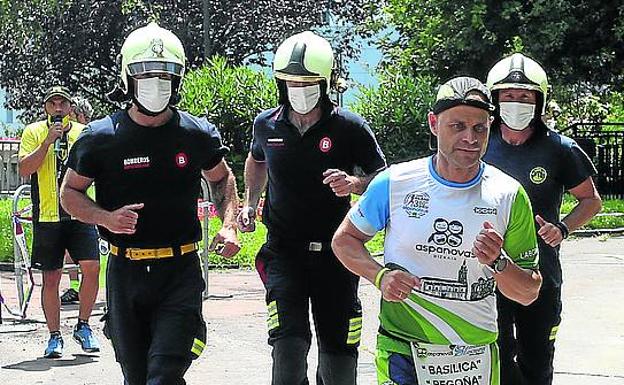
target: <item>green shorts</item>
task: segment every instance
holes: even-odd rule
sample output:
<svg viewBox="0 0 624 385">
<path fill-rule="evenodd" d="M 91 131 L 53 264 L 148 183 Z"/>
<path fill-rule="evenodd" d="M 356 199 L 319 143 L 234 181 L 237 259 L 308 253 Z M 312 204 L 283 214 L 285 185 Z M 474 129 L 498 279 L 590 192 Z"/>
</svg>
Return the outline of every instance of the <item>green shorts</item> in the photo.
<svg viewBox="0 0 624 385">
<path fill-rule="evenodd" d="M 410 345 L 408 342 L 392 338 L 386 335 L 378 334 L 377 343 L 376 362 L 378 385 L 419 385 L 416 375 L 416 371 Z M 489 385 L 500 385 L 500 369 L 498 348 L 495 342 L 490 345 L 491 363 L 492 363 L 491 372 L 491 380 Z M 470 384 L 475 383 L 468 380 L 465 382 L 457 382 L 441 381 L 440 385 Z M 421 384 L 424 385 L 435 385 L 433 384 Z"/>
</svg>

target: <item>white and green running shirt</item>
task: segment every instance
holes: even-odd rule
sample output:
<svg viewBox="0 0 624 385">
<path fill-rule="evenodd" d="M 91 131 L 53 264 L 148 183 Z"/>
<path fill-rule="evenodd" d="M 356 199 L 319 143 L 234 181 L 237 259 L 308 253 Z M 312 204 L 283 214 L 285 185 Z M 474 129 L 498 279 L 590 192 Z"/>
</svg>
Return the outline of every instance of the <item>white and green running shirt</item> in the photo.
<svg viewBox="0 0 624 385">
<path fill-rule="evenodd" d="M 391 335 L 402 340 L 438 344 L 482 345 L 494 342 L 497 337 L 495 282 L 492 272 L 478 261 L 471 251 L 474 241 L 485 221 L 489 221 L 504 238 L 503 250 L 522 268 L 538 269 L 538 257 L 535 227 L 530 202 L 525 191 L 517 181 L 492 166 L 482 163 L 478 175 L 471 181 L 459 184 L 445 180 L 437 174 L 430 157 L 396 165 L 377 175 L 361 198 L 349 213 L 349 220 L 362 232 L 370 236 L 385 228 L 385 264 L 397 264 L 421 279 L 421 286 L 410 294 L 408 300 L 401 302 L 389 302 L 382 300 L 380 318 L 382 328 Z"/>
</svg>

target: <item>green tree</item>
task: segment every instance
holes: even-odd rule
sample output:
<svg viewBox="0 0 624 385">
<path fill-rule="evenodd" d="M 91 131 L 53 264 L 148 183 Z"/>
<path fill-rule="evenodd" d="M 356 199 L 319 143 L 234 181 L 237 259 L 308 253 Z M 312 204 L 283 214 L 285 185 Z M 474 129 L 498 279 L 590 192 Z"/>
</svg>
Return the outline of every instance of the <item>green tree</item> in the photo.
<svg viewBox="0 0 624 385">
<path fill-rule="evenodd" d="M 414 76 L 406 75 L 395 69 L 386 69 L 379 73 L 379 85 L 372 87 L 360 87 L 356 100 L 350 108 L 364 117 L 370 125 L 386 156 L 389 164 L 410 159 L 429 154 L 429 130 L 427 120 L 427 115 L 434 101 L 437 88 L 437 80 L 429 76 Z"/>
<path fill-rule="evenodd" d="M 394 32 L 382 39 L 382 45 L 388 56 L 387 63 L 395 63 L 416 73 L 426 73 L 438 76 L 443 80 L 459 74 L 467 74 L 484 79 L 489 68 L 505 54 L 520 50 L 542 63 L 554 83 L 563 84 L 587 83 L 593 85 L 610 85 L 616 89 L 622 89 L 624 76 L 624 2 L 617 0 L 537 0 L 531 1 L 509 0 L 428 0 L 388 0 L 383 17 L 374 25 L 378 30 L 389 27 Z"/>
<path fill-rule="evenodd" d="M 225 57 L 234 65 L 250 60 L 263 61 L 261 53 L 273 50 L 286 36 L 308 29 L 321 29 L 333 18 L 356 25 L 370 15 L 369 0 L 356 0 L 345 2 L 330 0 L 246 0 L 225 2 L 217 0 L 32 0 L 15 1 L 0 0 L 0 86 L 8 91 L 7 105 L 15 109 L 25 109 L 27 118 L 41 112 L 41 96 L 47 86 L 59 82 L 93 100 L 100 101 L 104 110 L 112 108 L 105 96 L 117 83 L 118 71 L 115 59 L 125 36 L 132 30 L 154 19 L 178 35 L 184 44 L 190 69 L 198 67 L 204 60 L 204 4 L 207 8 L 207 22 L 211 53 Z M 347 54 L 355 54 L 357 45 L 352 42 L 357 28 L 341 28 L 336 30 L 340 37 L 337 41 L 338 48 Z M 327 38 L 337 38 L 330 30 L 325 30 Z"/>
<path fill-rule="evenodd" d="M 248 152 L 254 118 L 263 110 L 273 107 L 277 105 L 277 87 L 272 78 L 263 72 L 254 70 L 245 66 L 231 66 L 223 57 L 215 57 L 205 65 L 188 73 L 183 84 L 180 107 L 193 114 L 206 117 L 219 128 L 224 144 L 230 147 L 231 152 L 227 158 L 239 180 L 239 186 L 242 186 L 242 179 L 244 163 Z"/>
</svg>

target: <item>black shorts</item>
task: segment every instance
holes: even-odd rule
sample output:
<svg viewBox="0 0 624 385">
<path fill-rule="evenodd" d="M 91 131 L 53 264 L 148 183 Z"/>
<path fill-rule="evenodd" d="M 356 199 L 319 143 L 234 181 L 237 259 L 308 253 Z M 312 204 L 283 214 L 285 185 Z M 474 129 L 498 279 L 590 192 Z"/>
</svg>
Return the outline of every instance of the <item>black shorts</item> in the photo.
<svg viewBox="0 0 624 385">
<path fill-rule="evenodd" d="M 76 262 L 84 260 L 94 260 L 99 261 L 98 234 L 95 226 L 86 224 L 73 220 L 69 221 L 55 222 L 43 222 L 33 223 L 32 267 L 44 271 L 62 269 L 65 252 L 67 250 L 71 258 Z"/>
</svg>

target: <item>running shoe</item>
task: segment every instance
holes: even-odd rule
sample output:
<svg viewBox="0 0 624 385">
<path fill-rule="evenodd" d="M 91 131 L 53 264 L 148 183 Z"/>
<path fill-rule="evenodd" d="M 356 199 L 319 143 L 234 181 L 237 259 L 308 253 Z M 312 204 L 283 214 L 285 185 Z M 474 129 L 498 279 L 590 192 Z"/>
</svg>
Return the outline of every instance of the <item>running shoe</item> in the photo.
<svg viewBox="0 0 624 385">
<path fill-rule="evenodd" d="M 65 291 L 60 298 L 62 306 L 63 305 L 71 304 L 79 302 L 79 293 L 75 290 L 71 288 Z"/>
<path fill-rule="evenodd" d="M 55 333 L 50 336 L 47 347 L 45 350 L 44 355 L 45 358 L 58 358 L 62 357 L 64 344 L 63 340 L 60 333 Z"/>
<path fill-rule="evenodd" d="M 100 345 L 98 341 L 94 335 L 89 325 L 85 323 L 78 323 L 74 329 L 73 338 L 77 343 L 81 345 L 82 350 L 88 353 L 100 352 Z"/>
</svg>

